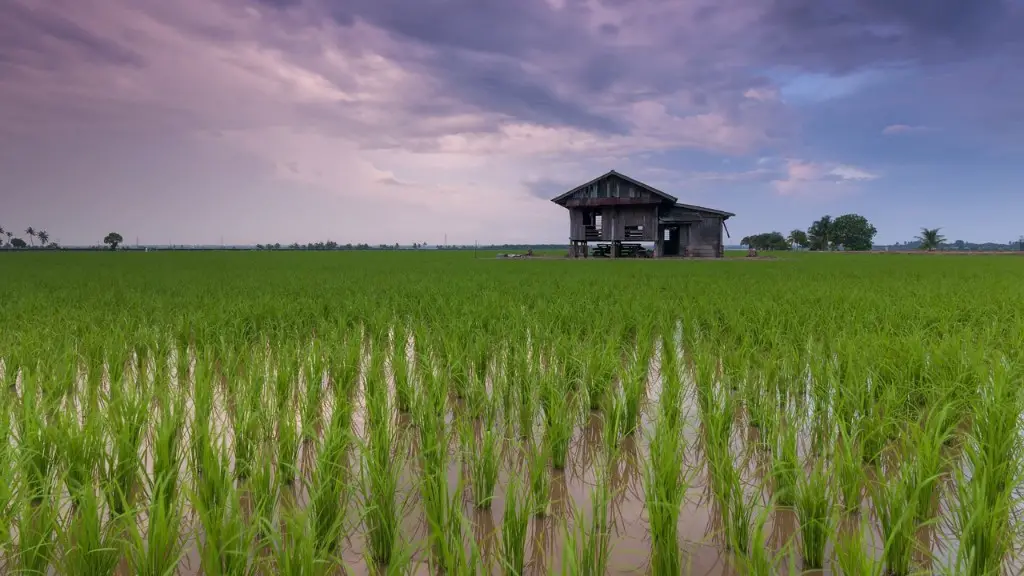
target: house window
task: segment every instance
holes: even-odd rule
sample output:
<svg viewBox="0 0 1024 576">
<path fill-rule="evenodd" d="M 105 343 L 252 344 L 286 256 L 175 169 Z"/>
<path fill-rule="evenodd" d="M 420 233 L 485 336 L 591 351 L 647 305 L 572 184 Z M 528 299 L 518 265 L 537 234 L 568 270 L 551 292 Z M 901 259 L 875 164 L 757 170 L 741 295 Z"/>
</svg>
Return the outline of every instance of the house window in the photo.
<svg viewBox="0 0 1024 576">
<path fill-rule="evenodd" d="M 671 240 L 671 230 L 666 228 L 664 231 L 664 236 L 663 240 L 667 242 Z"/>
</svg>

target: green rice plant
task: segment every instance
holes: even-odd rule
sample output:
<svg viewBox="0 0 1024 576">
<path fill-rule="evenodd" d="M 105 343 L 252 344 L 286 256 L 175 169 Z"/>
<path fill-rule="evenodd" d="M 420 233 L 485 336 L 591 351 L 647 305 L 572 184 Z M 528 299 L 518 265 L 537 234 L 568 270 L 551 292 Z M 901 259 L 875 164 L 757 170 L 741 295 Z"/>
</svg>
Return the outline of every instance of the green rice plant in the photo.
<svg viewBox="0 0 1024 576">
<path fill-rule="evenodd" d="M 297 415 L 290 399 L 281 404 L 277 413 L 277 435 L 276 439 L 277 465 L 277 477 L 280 484 L 286 486 L 291 486 L 297 477 L 298 471 L 298 462 L 300 439 L 297 420 Z"/>
<path fill-rule="evenodd" d="M 804 567 L 808 569 L 821 569 L 824 565 L 826 544 L 830 536 L 834 531 L 834 517 L 831 504 L 832 498 L 828 477 L 820 460 L 811 465 L 810 473 L 799 475 L 796 487 L 796 510 L 799 527 Z"/>
<path fill-rule="evenodd" d="M 583 366 L 584 382 L 589 409 L 593 411 L 601 409 L 615 376 L 614 354 L 611 350 L 611 343 L 607 342 L 604 346 L 588 346 Z"/>
<path fill-rule="evenodd" d="M 779 573 L 779 568 L 785 557 L 790 555 L 789 550 L 792 541 L 786 543 L 778 550 L 769 549 L 768 534 L 765 527 L 774 505 L 770 501 L 767 505 L 763 506 L 753 522 L 753 526 L 746 551 L 736 555 L 735 561 L 740 573 L 751 576 L 774 576 Z M 733 546 L 733 550 L 740 551 L 740 546 Z M 798 572 L 791 569 L 791 573 Z"/>
<path fill-rule="evenodd" d="M 414 393 L 413 384 L 410 378 L 408 355 L 408 334 L 400 321 L 395 326 L 392 337 L 391 365 L 394 378 L 396 408 L 403 413 L 408 413 L 411 409 L 413 393 Z"/>
<path fill-rule="evenodd" d="M 646 388 L 648 373 L 648 365 L 649 357 L 643 357 L 638 354 L 632 360 L 623 370 L 621 376 L 621 385 L 624 402 L 624 412 L 623 431 L 625 435 L 633 435 L 640 427 L 642 404 Z"/>
<path fill-rule="evenodd" d="M 83 493 L 83 486 L 93 486 L 104 455 L 102 414 L 96 411 L 85 414 L 85 423 L 81 423 L 74 414 L 62 413 L 56 430 L 59 436 L 57 442 L 63 463 L 63 476 L 66 489 L 76 507 L 78 496 Z"/>
<path fill-rule="evenodd" d="M 446 499 L 441 519 L 443 525 L 431 528 L 432 532 L 443 535 L 434 550 L 433 559 L 438 570 L 445 574 L 465 576 L 476 575 L 481 564 L 480 552 L 472 535 L 472 527 L 462 511 L 463 487 L 461 479 L 456 487 Z"/>
<path fill-rule="evenodd" d="M 298 507 L 286 507 L 282 512 L 282 529 L 272 533 L 273 561 L 267 572 L 289 576 L 325 576 L 335 573 L 342 561 L 336 555 L 324 555 L 317 545 L 312 510 Z"/>
<path fill-rule="evenodd" d="M 952 573 L 973 576 L 1000 574 L 1007 557 L 1015 547 L 1016 516 L 1021 501 L 1016 489 L 1024 479 L 1024 446 L 1019 429 L 1022 411 L 1020 368 L 1002 358 L 992 363 L 980 387 L 979 395 L 974 404 L 973 426 L 966 441 L 963 467 L 955 471 L 957 504 L 953 512 L 953 525 L 960 542 Z"/>
<path fill-rule="evenodd" d="M 724 504 L 719 503 L 725 510 L 723 514 L 727 548 L 734 551 L 740 555 L 750 555 L 751 541 L 752 519 L 755 500 L 760 492 L 752 493 L 748 496 L 745 492 L 741 474 L 735 466 L 729 466 L 734 470 L 726 476 L 729 480 L 728 487 L 728 497 Z"/>
<path fill-rule="evenodd" d="M 179 481 L 181 457 L 180 438 L 183 412 L 181 407 L 169 404 L 159 412 L 155 426 L 152 456 L 153 460 L 153 475 L 148 477 L 145 489 L 150 501 L 144 508 L 144 521 L 137 522 L 132 526 L 129 553 L 130 560 L 134 573 L 146 576 L 161 576 L 173 571 L 184 554 L 184 542 L 181 532 L 184 510 Z"/>
<path fill-rule="evenodd" d="M 216 499 L 208 499 L 194 493 L 191 499 L 193 507 L 199 519 L 203 536 L 199 550 L 200 566 L 204 574 L 212 576 L 247 576 L 255 573 L 255 567 L 251 557 L 250 548 L 256 533 L 261 527 L 260 522 L 252 522 L 247 518 L 243 508 L 241 492 L 226 474 L 221 480 L 219 487 L 221 493 Z"/>
<path fill-rule="evenodd" d="M 778 505 L 784 507 L 791 507 L 796 505 L 799 473 L 800 469 L 797 448 L 797 428 L 791 424 L 786 424 L 779 436 L 778 447 L 773 453 L 771 474 L 774 487 L 774 492 Z"/>
<path fill-rule="evenodd" d="M 265 445 L 253 467 L 253 472 L 248 484 L 250 498 L 252 507 L 250 521 L 256 533 L 256 537 L 262 540 L 272 531 L 275 520 L 275 515 L 280 499 L 280 485 L 275 478 L 275 463 L 271 446 Z"/>
<path fill-rule="evenodd" d="M 49 421 L 46 415 L 53 409 L 48 405 L 36 376 L 29 373 L 24 376 L 20 409 L 16 411 L 14 439 L 19 448 L 20 466 L 26 491 L 33 503 L 38 504 L 43 498 L 49 498 L 54 487 L 57 472 L 59 433 L 58 425 Z"/>
<path fill-rule="evenodd" d="M 549 458 L 549 448 L 546 443 L 533 440 L 527 448 L 527 471 L 530 487 L 530 500 L 533 505 L 534 516 L 543 517 L 549 515 L 551 511 L 551 476 L 548 466 Z"/>
<path fill-rule="evenodd" d="M 538 381 L 534 380 L 532 371 L 520 367 L 516 373 L 519 377 L 529 379 L 520 382 L 517 388 L 517 413 L 519 435 L 522 440 L 532 436 L 537 417 L 539 402 L 537 390 Z"/>
<path fill-rule="evenodd" d="M 16 484 L 18 477 L 18 467 L 16 450 L 12 444 L 15 440 L 12 436 L 11 413 L 8 402 L 10 398 L 4 382 L 0 381 L 0 556 L 6 556 L 7 547 L 10 536 L 11 523 L 18 507 Z"/>
<path fill-rule="evenodd" d="M 604 449 L 611 461 L 615 460 L 614 455 L 618 454 L 621 443 L 625 435 L 626 421 L 626 408 L 624 396 L 620 390 L 615 390 L 606 396 L 606 407 L 602 416 L 602 438 Z"/>
<path fill-rule="evenodd" d="M 883 543 L 883 558 L 886 575 L 903 576 L 910 574 L 916 542 L 917 525 L 915 521 L 916 503 L 913 477 L 910 472 L 912 464 L 905 463 L 897 472 L 888 474 L 889 478 L 873 483 L 869 489 Z"/>
<path fill-rule="evenodd" d="M 48 568 L 55 559 L 58 526 L 58 512 L 50 498 L 32 499 L 38 502 L 34 504 L 27 502 L 23 504 L 18 525 L 18 548 L 12 559 L 13 565 L 12 574 L 43 576 L 48 575 Z"/>
<path fill-rule="evenodd" d="M 492 428 L 481 429 L 478 439 L 471 426 L 464 424 L 463 429 L 465 452 L 464 457 L 468 464 L 474 503 L 477 508 L 484 509 L 490 508 L 498 478 L 503 444 L 503 438 L 500 433 Z"/>
<path fill-rule="evenodd" d="M 548 400 L 544 405 L 545 421 L 545 438 L 551 458 L 552 467 L 557 470 L 564 469 L 577 418 L 576 405 L 570 396 L 571 392 L 566 385 L 568 383 L 554 375 L 545 379 L 544 389 L 548 391 Z"/>
<path fill-rule="evenodd" d="M 500 562 L 502 573 L 508 576 L 524 576 L 526 568 L 526 545 L 529 520 L 533 508 L 531 503 L 529 490 L 521 483 L 517 477 L 512 477 L 509 482 L 505 498 L 505 506 L 502 519 L 500 537 Z"/>
<path fill-rule="evenodd" d="M 63 553 L 60 563 L 62 573 L 86 576 L 113 576 L 122 556 L 125 544 L 120 536 L 125 527 L 125 517 L 117 517 L 105 518 L 105 510 L 103 498 L 93 486 L 80 486 L 78 494 L 74 496 L 76 504 L 75 509 L 71 512 L 65 529 L 61 530 L 61 538 Z"/>
<path fill-rule="evenodd" d="M 934 502 L 936 495 L 935 487 L 947 463 L 944 453 L 948 440 L 952 433 L 953 420 L 950 416 L 953 407 L 946 405 L 939 405 L 929 412 L 921 426 L 911 426 L 908 432 L 907 453 L 912 456 L 905 462 L 909 476 L 908 483 L 914 487 L 914 525 L 920 525 L 930 522 L 933 516 Z"/>
<path fill-rule="evenodd" d="M 607 574 L 611 550 L 610 508 L 612 500 L 612 492 L 607 471 L 608 465 L 600 465 L 595 468 L 595 483 L 590 494 L 589 522 L 585 522 L 583 510 L 576 509 L 573 515 L 573 525 L 570 529 L 567 519 L 564 525 L 564 542 L 562 566 L 562 575 L 596 576 Z"/>
<path fill-rule="evenodd" d="M 127 389 L 112 399 L 108 410 L 107 429 L 107 441 L 111 446 L 104 461 L 102 470 L 103 484 L 108 505 L 114 515 L 120 516 L 126 513 L 130 506 L 133 491 L 139 481 L 142 465 L 141 449 L 148 413 L 148 408 L 142 395 Z"/>
<path fill-rule="evenodd" d="M 835 451 L 834 463 L 835 475 L 845 512 L 852 514 L 859 512 L 866 479 L 863 463 L 862 447 L 855 433 L 848 431 L 848 425 L 840 421 L 838 426 L 840 438 Z"/>
<path fill-rule="evenodd" d="M 340 541 L 345 529 L 345 513 L 350 494 L 349 483 L 346 473 L 345 456 L 350 440 L 350 431 L 345 427 L 332 424 L 328 428 L 316 454 L 316 461 L 312 476 L 307 486 L 309 493 L 309 506 L 316 554 L 318 558 L 330 558 L 336 555 Z"/>
<path fill-rule="evenodd" d="M 392 562 L 392 554 L 397 550 L 404 507 L 399 500 L 398 490 L 407 450 L 394 422 L 387 396 L 386 382 L 379 381 L 368 385 L 367 402 L 367 439 L 362 445 L 361 482 L 363 523 L 366 529 L 367 544 L 371 560 L 379 566 L 387 566 Z"/>
<path fill-rule="evenodd" d="M 842 574 L 853 574 L 865 576 L 882 576 L 884 565 L 881 559 L 877 558 L 874 552 L 868 533 L 870 525 L 858 521 L 853 530 L 840 531 L 835 547 L 835 563 Z"/>
<path fill-rule="evenodd" d="M 646 507 L 650 526 L 652 551 L 651 568 L 655 574 L 680 574 L 682 570 L 682 557 L 678 541 L 678 520 L 690 481 L 689 471 L 683 467 L 683 457 L 685 445 L 681 423 L 671 411 L 663 411 L 656 424 L 644 470 Z"/>
</svg>

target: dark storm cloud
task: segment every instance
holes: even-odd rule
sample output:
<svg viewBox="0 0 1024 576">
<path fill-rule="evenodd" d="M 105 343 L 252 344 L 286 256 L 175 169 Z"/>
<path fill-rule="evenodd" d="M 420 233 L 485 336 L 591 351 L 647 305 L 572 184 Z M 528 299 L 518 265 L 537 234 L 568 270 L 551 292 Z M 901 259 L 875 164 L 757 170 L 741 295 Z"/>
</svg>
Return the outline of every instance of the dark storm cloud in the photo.
<svg viewBox="0 0 1024 576">
<path fill-rule="evenodd" d="M 860 67 L 890 63 L 941 64 L 1024 48 L 1021 31 L 1024 27 L 1024 12 L 1018 4 L 1008 0 L 950 0 L 931 2 L 915 0 L 840 0 L 825 2 L 817 0 L 774 0 L 766 15 L 762 36 L 766 54 L 780 63 L 792 64 L 826 72 L 844 73 Z"/>
<path fill-rule="evenodd" d="M 50 67 L 62 65 L 68 59 L 81 58 L 119 65 L 143 66 L 145 62 L 143 57 L 129 47 L 111 39 L 96 36 L 62 14 L 59 9 L 45 8 L 45 4 L 32 6 L 14 0 L 0 3 L 0 61 L 26 63 L 30 60 L 33 65 Z"/>
</svg>

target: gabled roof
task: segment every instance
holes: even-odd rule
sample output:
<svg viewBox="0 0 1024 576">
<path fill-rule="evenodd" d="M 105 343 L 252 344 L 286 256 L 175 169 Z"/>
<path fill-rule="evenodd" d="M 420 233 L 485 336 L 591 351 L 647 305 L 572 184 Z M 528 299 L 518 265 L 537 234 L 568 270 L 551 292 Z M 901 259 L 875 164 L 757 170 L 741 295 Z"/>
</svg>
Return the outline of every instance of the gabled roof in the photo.
<svg viewBox="0 0 1024 576">
<path fill-rule="evenodd" d="M 578 191 L 611 176 L 616 176 L 636 186 L 644 189 L 668 202 L 672 202 L 676 206 L 689 210 L 717 215 L 726 219 L 736 215 L 729 212 L 693 205 L 678 202 L 677 198 L 640 181 L 636 180 L 614 170 L 610 171 L 570 190 L 552 199 L 552 202 L 562 205 L 573 194 Z"/>
<path fill-rule="evenodd" d="M 567 199 L 574 193 L 581 189 L 585 188 L 602 180 L 610 176 L 616 176 L 634 185 L 647 190 L 653 194 L 661 197 L 668 201 L 675 203 L 679 199 L 644 183 L 631 178 L 614 170 L 610 171 L 594 179 L 576 187 L 552 199 L 552 202 L 560 204 Z"/>
</svg>

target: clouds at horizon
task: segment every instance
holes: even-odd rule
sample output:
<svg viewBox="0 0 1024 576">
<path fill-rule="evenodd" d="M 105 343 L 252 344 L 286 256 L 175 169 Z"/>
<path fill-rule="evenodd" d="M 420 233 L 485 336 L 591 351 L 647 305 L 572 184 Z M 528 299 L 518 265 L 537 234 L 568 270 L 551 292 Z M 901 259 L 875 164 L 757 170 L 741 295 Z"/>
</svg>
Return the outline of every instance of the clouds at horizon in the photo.
<svg viewBox="0 0 1024 576">
<path fill-rule="evenodd" d="M 112 230 L 148 243 L 261 242 L 440 242 L 564 242 L 566 213 L 547 198 L 614 168 L 691 202 L 734 211 L 733 236 L 805 226 L 824 213 L 860 212 L 877 224 L 880 241 L 906 240 L 922 226 L 942 226 L 947 237 L 1005 242 L 1021 233 L 1013 215 L 1024 213 L 1020 159 L 1024 153 L 1024 41 L 1012 33 L 1024 28 L 1024 3 L 951 1 L 927 11 L 911 0 L 772 0 L 636 0 L 181 0 L 172 4 L 153 0 L 10 0 L 0 10 L 0 225 L 16 230 L 35 225 L 66 244 L 93 243 Z"/>
</svg>

